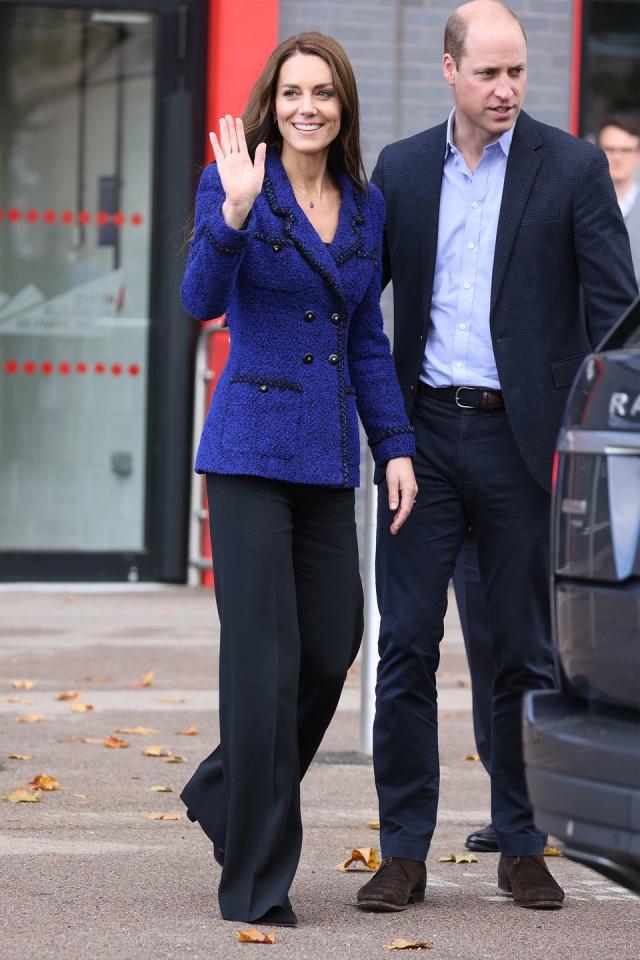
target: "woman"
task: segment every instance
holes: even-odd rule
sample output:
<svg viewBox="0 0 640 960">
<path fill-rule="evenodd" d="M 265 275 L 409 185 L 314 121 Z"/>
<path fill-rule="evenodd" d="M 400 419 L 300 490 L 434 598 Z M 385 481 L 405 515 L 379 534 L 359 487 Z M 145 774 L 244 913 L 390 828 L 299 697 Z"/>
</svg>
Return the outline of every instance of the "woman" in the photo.
<svg viewBox="0 0 640 960">
<path fill-rule="evenodd" d="M 380 315 L 380 256 L 384 214 L 382 196 L 365 182 L 360 152 L 357 89 L 344 50 L 331 38 L 313 32 L 286 40 L 272 54 L 254 88 L 242 121 L 228 116 L 220 120 L 220 137 L 210 134 L 216 162 L 203 172 L 196 201 L 195 228 L 182 290 L 183 304 L 196 319 L 227 314 L 232 349 L 214 396 L 199 447 L 195 469 L 207 474 L 217 603 L 221 625 L 220 676 L 220 746 L 200 766 L 181 794 L 192 820 L 197 820 L 214 844 L 214 855 L 223 866 L 218 897 L 225 919 L 295 926 L 297 920 L 287 897 L 302 849 L 299 784 L 329 724 L 362 635 L 362 600 L 354 516 L 354 489 L 359 479 L 358 411 L 364 424 L 377 465 L 385 464 L 395 533 L 409 514 L 416 490 L 411 461 L 415 442 L 405 413 Z"/>
</svg>

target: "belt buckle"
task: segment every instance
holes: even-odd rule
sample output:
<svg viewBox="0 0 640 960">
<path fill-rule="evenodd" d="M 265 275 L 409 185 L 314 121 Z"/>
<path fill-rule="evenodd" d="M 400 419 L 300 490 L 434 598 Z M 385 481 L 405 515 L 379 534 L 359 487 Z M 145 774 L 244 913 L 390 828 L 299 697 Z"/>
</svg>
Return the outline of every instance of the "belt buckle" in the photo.
<svg viewBox="0 0 640 960">
<path fill-rule="evenodd" d="M 477 409 L 477 407 L 473 405 L 468 405 L 461 402 L 459 398 L 459 394 L 461 390 L 471 390 L 474 388 L 462 386 L 460 386 L 456 389 L 455 398 L 455 402 L 458 407 L 464 409 Z"/>
</svg>

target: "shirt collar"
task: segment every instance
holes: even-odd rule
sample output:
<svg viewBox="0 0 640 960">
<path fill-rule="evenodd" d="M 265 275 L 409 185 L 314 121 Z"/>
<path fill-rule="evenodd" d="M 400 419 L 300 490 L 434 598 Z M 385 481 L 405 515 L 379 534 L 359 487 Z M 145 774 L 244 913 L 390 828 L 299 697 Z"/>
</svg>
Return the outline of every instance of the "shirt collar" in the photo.
<svg viewBox="0 0 640 960">
<path fill-rule="evenodd" d="M 636 182 L 623 197 L 619 198 L 619 204 L 623 217 L 626 219 L 634 205 L 640 193 L 640 185 Z"/>
<path fill-rule="evenodd" d="M 451 112 L 448 118 L 445 153 L 445 161 L 449 155 L 459 152 L 455 146 L 453 139 L 453 128 L 455 112 L 455 107 Z M 493 146 L 497 143 L 506 157 L 508 158 L 515 127 L 514 123 L 511 128 L 503 133 L 494 144 L 487 145 Z"/>
</svg>

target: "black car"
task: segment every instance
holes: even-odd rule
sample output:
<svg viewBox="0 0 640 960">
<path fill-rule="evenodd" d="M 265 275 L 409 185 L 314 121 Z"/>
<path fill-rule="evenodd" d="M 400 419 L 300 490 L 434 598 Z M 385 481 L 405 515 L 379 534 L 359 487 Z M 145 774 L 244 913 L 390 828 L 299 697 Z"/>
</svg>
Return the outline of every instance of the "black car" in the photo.
<svg viewBox="0 0 640 960">
<path fill-rule="evenodd" d="M 524 703 L 524 737 L 528 787 L 539 828 L 563 840 L 566 855 L 640 894 L 640 301 L 639 297 L 595 352 L 586 358 L 572 388 L 558 442 L 554 467 L 551 538 L 552 616 L 560 689 L 527 693 Z"/>
</svg>

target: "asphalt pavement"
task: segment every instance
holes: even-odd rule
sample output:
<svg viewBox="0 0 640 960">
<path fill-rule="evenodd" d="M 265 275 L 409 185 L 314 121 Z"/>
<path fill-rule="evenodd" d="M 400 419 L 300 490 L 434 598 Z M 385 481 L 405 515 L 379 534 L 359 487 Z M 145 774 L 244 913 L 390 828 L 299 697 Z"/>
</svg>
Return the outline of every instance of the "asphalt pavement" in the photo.
<svg viewBox="0 0 640 960">
<path fill-rule="evenodd" d="M 395 955 L 384 948 L 397 938 L 432 942 L 431 949 L 400 954 L 446 960 L 558 960 L 640 960 L 640 899 L 594 873 L 561 857 L 548 862 L 568 895 L 563 911 L 524 911 L 499 894 L 495 882 L 497 855 L 477 854 L 478 863 L 438 862 L 440 856 L 464 852 L 464 836 L 488 821 L 489 785 L 480 763 L 463 758 L 474 753 L 467 668 L 455 608 L 452 601 L 443 645 L 439 687 L 442 784 L 439 822 L 428 864 L 429 880 L 425 903 L 400 914 L 363 914 L 353 905 L 356 891 L 368 872 L 340 873 L 335 867 L 355 848 L 379 847 L 378 832 L 367 825 L 378 817 L 371 762 L 359 753 L 359 667 L 354 666 L 335 719 L 301 788 L 305 845 L 291 897 L 300 921 L 296 930 L 276 930 L 274 945 L 237 943 L 242 924 L 223 922 L 217 908 L 216 889 L 219 872 L 204 834 L 185 819 L 178 791 L 200 760 L 217 743 L 217 622 L 211 593 L 200 589 L 158 587 L 100 590 L 70 586 L 56 589 L 6 588 L 0 591 L 0 794 L 5 798 L 23 789 L 38 802 L 0 802 L 0 956 L 11 958 L 94 960 L 207 960 L 256 954 L 283 958 L 381 958 Z M 27 785 L 40 775 L 56 778 L 60 789 L 35 792 Z"/>
</svg>

